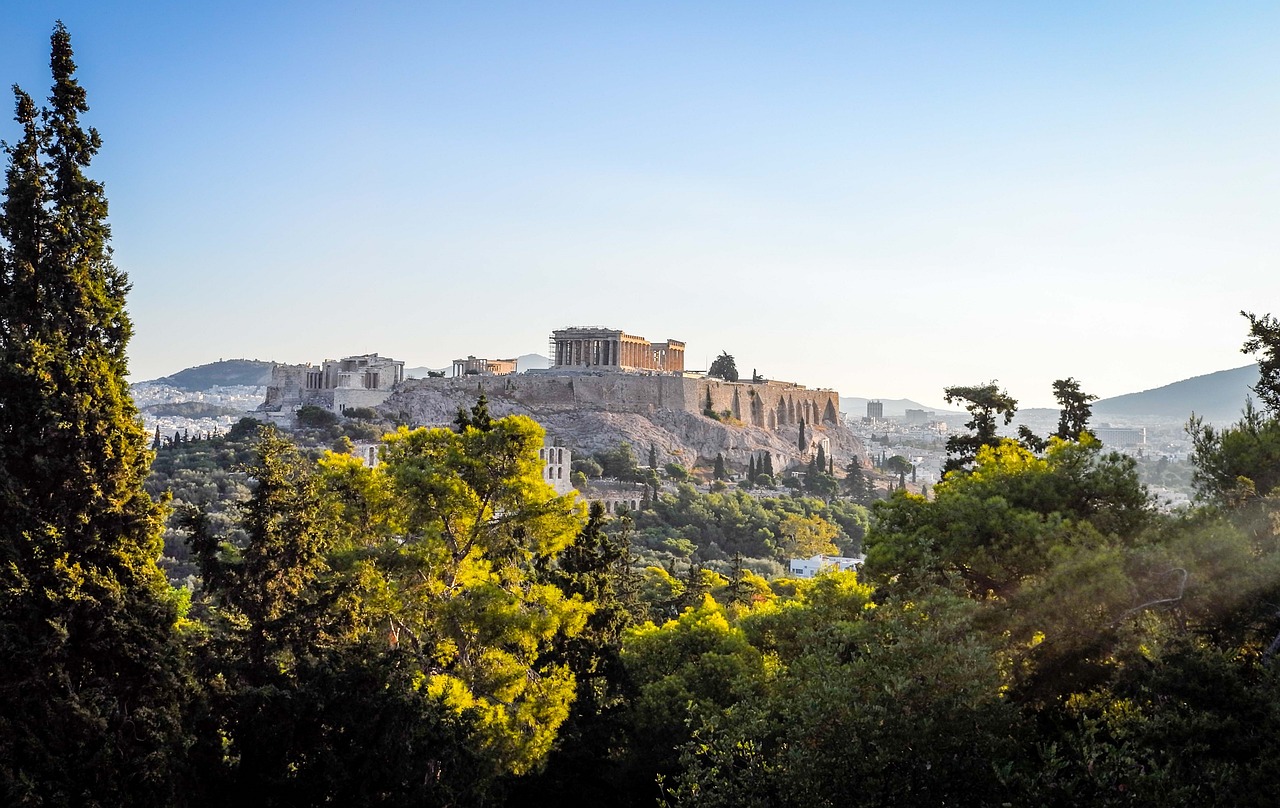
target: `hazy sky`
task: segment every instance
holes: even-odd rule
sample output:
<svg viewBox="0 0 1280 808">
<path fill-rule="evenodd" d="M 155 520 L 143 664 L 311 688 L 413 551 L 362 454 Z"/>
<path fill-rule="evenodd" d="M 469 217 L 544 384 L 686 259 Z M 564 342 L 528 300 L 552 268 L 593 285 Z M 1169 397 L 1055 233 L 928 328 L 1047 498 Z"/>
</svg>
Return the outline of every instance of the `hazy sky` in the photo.
<svg viewBox="0 0 1280 808">
<path fill-rule="evenodd" d="M 694 370 L 727 349 L 742 370 L 857 395 L 939 402 L 943 386 L 997 380 L 1026 406 L 1050 405 L 1052 380 L 1070 375 L 1104 398 L 1246 363 L 1240 309 L 1280 313 L 1280 4 L 1271 3 L 549 2 L 525 3 L 4 0 L 0 5 L 0 81 L 47 96 L 48 33 L 59 16 L 69 27 L 103 149 L 91 172 L 108 186 L 117 261 L 133 280 L 132 375 L 142 380 L 224 357 L 302 362 L 372 351 L 436 368 L 467 354 L 497 358 L 546 351 L 549 331 L 569 325 L 605 325 L 654 339 L 684 339 Z M 17 136 L 6 112 L 0 137 Z"/>
</svg>

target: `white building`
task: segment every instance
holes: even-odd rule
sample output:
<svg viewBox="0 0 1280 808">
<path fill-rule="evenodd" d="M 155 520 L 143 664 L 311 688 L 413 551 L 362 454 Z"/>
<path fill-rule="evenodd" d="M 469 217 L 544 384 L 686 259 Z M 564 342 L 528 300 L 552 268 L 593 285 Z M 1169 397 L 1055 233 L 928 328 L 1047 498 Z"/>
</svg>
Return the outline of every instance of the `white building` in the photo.
<svg viewBox="0 0 1280 808">
<path fill-rule="evenodd" d="M 865 560 L 865 554 L 854 557 L 844 557 L 819 554 L 808 558 L 791 559 L 789 563 L 789 572 L 792 577 L 806 579 L 812 578 L 821 572 L 833 569 L 842 571 L 857 569 Z"/>
<path fill-rule="evenodd" d="M 572 453 L 568 448 L 559 446 L 547 445 L 538 451 L 540 458 L 543 462 L 543 476 L 546 482 L 553 487 L 556 493 L 563 496 L 574 490 L 571 480 Z"/>
</svg>

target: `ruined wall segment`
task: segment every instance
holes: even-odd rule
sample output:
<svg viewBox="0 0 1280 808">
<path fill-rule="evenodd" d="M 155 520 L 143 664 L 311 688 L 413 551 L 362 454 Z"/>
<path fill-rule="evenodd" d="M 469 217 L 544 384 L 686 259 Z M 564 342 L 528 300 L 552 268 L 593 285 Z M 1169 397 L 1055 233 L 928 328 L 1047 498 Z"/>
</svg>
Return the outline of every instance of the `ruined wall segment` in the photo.
<svg viewBox="0 0 1280 808">
<path fill-rule="evenodd" d="M 801 417 L 810 425 L 838 425 L 839 395 L 835 391 L 807 388 L 799 384 L 774 381 L 752 382 L 731 382 L 699 376 L 621 373 L 553 368 L 497 378 L 473 376 L 453 379 L 410 379 L 399 387 L 405 392 L 448 388 L 511 398 L 531 409 L 559 411 L 564 410 L 593 409 L 649 415 L 662 410 L 701 414 L 709 409 L 719 415 L 726 413 L 747 425 L 770 429 L 799 424 Z"/>
<path fill-rule="evenodd" d="M 258 408 L 261 412 L 289 412 L 304 406 L 318 406 L 338 413 L 352 407 L 374 407 L 385 401 L 397 384 L 404 380 L 404 362 L 380 356 L 375 353 L 323 361 L 318 367 L 308 363 L 296 365 L 277 364 L 273 368 L 264 403 Z"/>
</svg>

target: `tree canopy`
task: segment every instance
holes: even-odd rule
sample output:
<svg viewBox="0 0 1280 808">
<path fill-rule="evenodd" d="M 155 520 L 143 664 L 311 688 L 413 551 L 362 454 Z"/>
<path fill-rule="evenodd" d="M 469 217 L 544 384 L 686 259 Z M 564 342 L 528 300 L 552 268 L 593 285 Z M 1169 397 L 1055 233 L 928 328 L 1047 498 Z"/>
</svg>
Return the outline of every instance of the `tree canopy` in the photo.
<svg viewBox="0 0 1280 808">
<path fill-rule="evenodd" d="M 993 447 L 999 444 L 998 429 L 1001 415 L 1005 426 L 1011 422 L 1017 409 L 1017 402 L 993 381 L 984 385 L 948 387 L 944 389 L 944 399 L 948 404 L 962 403 L 972 417 L 965 425 L 970 434 L 958 434 L 948 437 L 946 444 L 948 457 L 943 470 L 949 472 L 964 469 L 975 461 L 979 450 L 984 446 Z"/>
<path fill-rule="evenodd" d="M 142 489 L 149 462 L 147 439 L 128 391 L 126 348 L 133 329 L 124 308 L 128 279 L 112 262 L 104 187 L 85 173 L 102 144 L 97 131 L 80 123 L 89 106 L 78 80 L 68 31 L 59 23 L 51 38 L 52 89 L 47 106 L 39 110 L 24 91 L 14 88 L 19 139 L 8 147 L 3 204 L 0 208 L 0 536 L 0 754 L 0 790 L 7 803 L 110 805 L 167 804 L 173 797 L 181 688 L 174 642 L 179 605 L 158 567 L 162 510 Z"/>
<path fill-rule="evenodd" d="M 734 357 L 726 352 L 722 352 L 712 363 L 708 371 L 708 376 L 722 379 L 726 381 L 735 382 L 739 381 L 739 376 Z"/>
</svg>

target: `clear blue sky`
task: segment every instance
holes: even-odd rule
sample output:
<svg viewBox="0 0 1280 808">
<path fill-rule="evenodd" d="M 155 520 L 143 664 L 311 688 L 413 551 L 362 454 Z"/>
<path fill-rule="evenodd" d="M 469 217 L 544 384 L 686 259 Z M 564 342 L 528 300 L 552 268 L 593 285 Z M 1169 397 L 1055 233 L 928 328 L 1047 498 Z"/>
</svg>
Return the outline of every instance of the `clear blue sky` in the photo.
<svg viewBox="0 0 1280 808">
<path fill-rule="evenodd" d="M 1051 404 L 1050 382 L 1069 375 L 1104 397 L 1244 364 L 1242 309 L 1280 313 L 1280 12 L 1276 3 L 723 3 L 149 2 L 6 0 L 0 6 L 0 80 L 46 96 L 48 35 L 57 17 L 68 25 L 104 149 L 91 171 L 108 185 L 117 261 L 133 280 L 133 378 L 154 378 L 194 364 L 239 356 L 295 362 L 373 351 L 438 368 L 467 353 L 496 358 L 546 350 L 547 333 L 565 325 L 605 324 L 655 339 L 684 339 L 692 369 L 728 349 L 741 369 L 857 395 L 940 401 L 942 387 L 997 379 L 1026 406 Z M 16 135 L 6 113 L 0 136 Z"/>
</svg>

